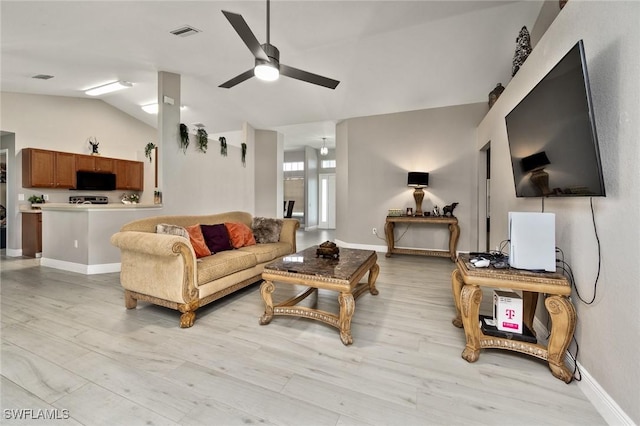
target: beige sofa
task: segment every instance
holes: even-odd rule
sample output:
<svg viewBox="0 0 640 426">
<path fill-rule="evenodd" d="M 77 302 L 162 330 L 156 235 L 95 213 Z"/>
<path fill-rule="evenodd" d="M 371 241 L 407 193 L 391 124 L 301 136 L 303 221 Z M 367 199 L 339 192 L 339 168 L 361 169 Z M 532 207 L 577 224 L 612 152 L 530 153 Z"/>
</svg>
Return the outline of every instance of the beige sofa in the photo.
<svg viewBox="0 0 640 426">
<path fill-rule="evenodd" d="M 181 311 L 180 326 L 184 328 L 192 326 L 195 320 L 195 311 L 200 307 L 260 280 L 264 265 L 280 257 L 296 252 L 296 232 L 300 223 L 294 219 L 283 219 L 279 242 L 258 244 L 228 251 L 222 251 L 215 254 L 197 259 L 190 240 L 181 236 L 155 233 L 156 225 L 165 223 L 184 227 L 199 224 L 217 224 L 227 222 L 239 222 L 251 227 L 253 219 L 248 212 L 229 212 L 220 214 L 197 216 L 157 216 L 134 221 L 124 225 L 119 232 L 111 236 L 111 243 L 121 249 L 121 283 L 125 291 L 124 296 L 126 309 L 135 309 L 138 299 Z"/>
</svg>

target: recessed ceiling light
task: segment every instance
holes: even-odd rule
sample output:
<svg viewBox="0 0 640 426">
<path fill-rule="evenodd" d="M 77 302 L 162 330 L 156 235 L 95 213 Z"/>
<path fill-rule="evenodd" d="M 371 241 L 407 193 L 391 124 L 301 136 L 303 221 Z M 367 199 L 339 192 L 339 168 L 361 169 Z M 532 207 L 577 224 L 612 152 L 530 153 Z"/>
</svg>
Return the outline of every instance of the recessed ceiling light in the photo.
<svg viewBox="0 0 640 426">
<path fill-rule="evenodd" d="M 99 86 L 86 90 L 85 93 L 90 96 L 98 96 L 104 94 L 109 93 L 126 88 L 129 88 L 133 86 L 133 84 L 126 81 L 121 80 L 118 81 Z"/>
<path fill-rule="evenodd" d="M 36 79 L 47 80 L 52 78 L 55 76 L 43 74 L 40 74 L 32 76 L 32 78 Z"/>
</svg>

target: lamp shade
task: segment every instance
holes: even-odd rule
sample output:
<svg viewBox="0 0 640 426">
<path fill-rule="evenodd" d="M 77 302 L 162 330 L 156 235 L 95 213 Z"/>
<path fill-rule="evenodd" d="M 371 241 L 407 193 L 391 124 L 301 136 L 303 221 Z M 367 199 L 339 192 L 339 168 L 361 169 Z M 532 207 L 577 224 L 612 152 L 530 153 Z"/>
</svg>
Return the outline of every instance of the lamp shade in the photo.
<svg viewBox="0 0 640 426">
<path fill-rule="evenodd" d="M 530 172 L 542 168 L 550 163 L 545 151 L 541 151 L 541 152 L 533 154 L 529 156 L 522 158 L 521 163 L 522 168 L 524 172 Z"/>
<path fill-rule="evenodd" d="M 411 187 L 424 187 L 428 186 L 429 178 L 429 173 L 423 172 L 409 172 L 408 175 L 407 185 Z"/>
</svg>

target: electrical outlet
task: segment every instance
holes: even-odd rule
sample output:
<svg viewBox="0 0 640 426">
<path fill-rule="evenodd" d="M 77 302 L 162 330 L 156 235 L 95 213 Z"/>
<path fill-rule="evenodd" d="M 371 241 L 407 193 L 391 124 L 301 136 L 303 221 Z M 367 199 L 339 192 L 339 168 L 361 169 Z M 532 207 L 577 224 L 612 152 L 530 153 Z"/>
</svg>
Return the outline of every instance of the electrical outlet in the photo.
<svg viewBox="0 0 640 426">
<path fill-rule="evenodd" d="M 24 201 L 25 199 L 25 195 L 23 194 L 18 194 L 18 201 Z"/>
<path fill-rule="evenodd" d="M 374 228 L 372 228 L 372 233 L 373 235 L 377 235 L 377 230 L 374 226 Z"/>
<path fill-rule="evenodd" d="M 78 240 L 74 240 L 74 248 L 78 248 Z"/>
<path fill-rule="evenodd" d="M 44 200 L 47 201 L 49 200 L 49 198 L 48 194 L 44 194 L 43 197 Z"/>
</svg>

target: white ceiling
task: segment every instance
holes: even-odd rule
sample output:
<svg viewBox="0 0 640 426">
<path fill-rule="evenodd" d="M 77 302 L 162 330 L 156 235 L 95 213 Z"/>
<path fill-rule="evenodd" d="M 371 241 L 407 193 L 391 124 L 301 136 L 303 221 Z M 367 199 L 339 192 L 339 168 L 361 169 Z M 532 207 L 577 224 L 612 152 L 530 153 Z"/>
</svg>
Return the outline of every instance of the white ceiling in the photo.
<svg viewBox="0 0 640 426">
<path fill-rule="evenodd" d="M 241 13 L 261 44 L 266 41 L 266 1 L 1 1 L 1 91 L 80 97 L 88 97 L 82 90 L 116 80 L 132 81 L 135 87 L 100 97 L 106 102 L 157 128 L 157 118 L 142 111 L 139 107 L 157 100 L 157 71 L 166 71 L 181 74 L 183 111 L 181 121 L 187 124 L 204 123 L 210 134 L 239 130 L 245 120 L 255 128 L 278 130 L 285 134 L 286 149 L 309 145 L 319 148 L 325 136 L 330 147 L 335 143 L 335 123 L 346 118 L 486 101 L 489 93 L 499 81 L 505 86 L 511 78 L 511 66 L 517 33 L 524 24 L 531 30 L 542 5 L 542 1 L 279 1 L 271 1 L 271 43 L 279 48 L 281 63 L 342 81 L 334 90 L 283 77 L 271 84 L 252 78 L 228 90 L 217 86 L 252 67 L 255 60 L 220 10 Z M 203 31 L 190 37 L 176 37 L 169 32 L 186 24 Z M 54 75 L 49 81 L 32 79 L 37 73 Z"/>
</svg>

